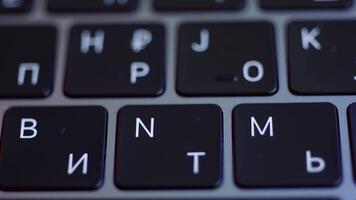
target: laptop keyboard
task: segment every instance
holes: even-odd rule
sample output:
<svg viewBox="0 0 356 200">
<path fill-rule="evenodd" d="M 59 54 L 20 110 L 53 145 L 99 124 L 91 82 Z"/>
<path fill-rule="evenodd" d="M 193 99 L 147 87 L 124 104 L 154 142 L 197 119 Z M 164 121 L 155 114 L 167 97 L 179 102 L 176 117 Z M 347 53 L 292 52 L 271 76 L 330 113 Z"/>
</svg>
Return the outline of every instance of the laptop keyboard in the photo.
<svg viewBox="0 0 356 200">
<path fill-rule="evenodd" d="M 356 8 L 350 0 L 87 0 L 0 0 L 0 123 L 1 127 L 0 160 L 0 199 L 347 199 L 354 199 L 356 195 L 356 97 L 356 61 L 353 50 L 356 45 Z"/>
</svg>

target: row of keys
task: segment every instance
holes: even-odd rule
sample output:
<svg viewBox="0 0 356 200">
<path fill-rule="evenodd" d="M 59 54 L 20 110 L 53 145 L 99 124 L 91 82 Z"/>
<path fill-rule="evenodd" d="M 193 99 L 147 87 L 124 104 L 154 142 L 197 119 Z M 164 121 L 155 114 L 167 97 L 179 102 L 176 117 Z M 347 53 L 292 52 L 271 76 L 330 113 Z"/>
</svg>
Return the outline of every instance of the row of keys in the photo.
<svg viewBox="0 0 356 200">
<path fill-rule="evenodd" d="M 273 95 L 278 89 L 278 83 L 275 40 L 275 32 L 272 24 L 265 22 L 243 23 L 225 23 L 189 23 L 181 25 L 179 29 L 176 91 L 183 96 L 261 95 Z M 64 93 L 71 97 L 113 97 L 158 96 L 165 91 L 165 56 L 166 52 L 164 27 L 158 24 L 138 24 L 136 25 L 76 25 L 71 31 L 66 66 Z M 356 21 L 302 21 L 289 23 L 288 28 L 288 57 L 289 87 L 293 93 L 302 95 L 341 94 L 356 94 L 356 69 L 352 49 L 356 46 L 352 29 L 356 26 Z M 53 87 L 56 44 L 56 29 L 46 26 L 28 27 L 1 26 L 0 31 L 0 52 L 3 57 L 0 63 L 0 97 L 45 97 L 50 95 Z"/>
<path fill-rule="evenodd" d="M 223 144 L 223 119 L 221 109 L 215 105 L 157 105 L 145 106 L 125 106 L 119 110 L 117 123 L 115 166 L 115 182 L 118 187 L 124 189 L 192 188 L 215 188 L 222 182 Z M 339 138 L 338 113 L 336 107 L 328 103 L 300 103 L 296 104 L 242 104 L 235 107 L 232 116 L 232 135 L 235 181 L 239 187 L 289 187 L 312 186 L 335 186 L 341 182 L 341 164 Z M 18 107 L 9 109 L 5 114 L 2 135 L 0 154 L 0 187 L 4 190 L 41 190 L 64 189 L 95 189 L 103 184 L 107 128 L 107 112 L 103 107 Z M 349 119 L 354 153 L 356 150 L 356 103 L 349 106 Z"/>
<path fill-rule="evenodd" d="M 92 11 L 101 12 L 114 12 L 131 11 L 137 8 L 138 0 L 78 0 L 74 1 L 70 0 L 48 0 L 48 10 L 52 12 L 94 12 Z M 245 0 L 197 0 L 193 1 L 187 0 L 154 0 L 154 8 L 159 11 L 199 11 L 204 10 L 208 11 L 217 10 L 236 10 L 241 8 L 245 5 Z M 351 6 L 352 0 L 291 0 L 287 1 L 281 0 L 261 0 L 261 7 L 267 9 L 305 9 L 328 8 L 326 9 L 335 8 L 346 8 Z M 29 11 L 33 0 L 0 0 L 0 13 L 23 12 Z"/>
</svg>

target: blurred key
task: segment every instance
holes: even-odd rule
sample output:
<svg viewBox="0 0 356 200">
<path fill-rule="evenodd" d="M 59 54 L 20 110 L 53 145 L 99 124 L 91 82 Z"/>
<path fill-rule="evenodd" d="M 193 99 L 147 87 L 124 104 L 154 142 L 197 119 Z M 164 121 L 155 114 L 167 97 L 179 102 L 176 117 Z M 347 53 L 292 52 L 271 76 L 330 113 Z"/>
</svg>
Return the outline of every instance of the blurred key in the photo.
<svg viewBox="0 0 356 200">
<path fill-rule="evenodd" d="M 350 132 L 349 135 L 351 146 L 353 167 L 354 176 L 354 180 L 356 180 L 356 103 L 352 103 L 348 108 L 348 120 Z"/>
<path fill-rule="evenodd" d="M 0 0 L 0 14 L 7 13 L 24 13 L 29 11 L 32 5 L 32 0 Z"/>
<path fill-rule="evenodd" d="M 261 0 L 261 7 L 267 9 L 331 9 L 346 8 L 351 6 L 353 1 L 354 0 Z"/>
<path fill-rule="evenodd" d="M 356 94 L 356 66 L 354 48 L 356 44 L 355 36 L 356 32 L 356 21 L 340 21 L 299 21 L 293 22 L 288 25 L 288 50 L 289 80 L 290 88 L 293 93 L 301 95 L 323 95 L 332 94 L 336 95 L 349 94 Z"/>
<path fill-rule="evenodd" d="M 156 10 L 161 11 L 192 11 L 196 10 L 203 11 L 235 10 L 242 8 L 245 2 L 245 0 L 155 0 L 154 2 L 154 6 Z"/>
<path fill-rule="evenodd" d="M 35 98 L 46 97 L 51 94 L 54 80 L 54 71 L 56 40 L 56 31 L 53 27 L 47 26 L 0 26 L 0 53 L 1 57 L 0 62 L 0 97 L 9 98 Z"/>
<path fill-rule="evenodd" d="M 48 10 L 52 12 L 114 12 L 131 11 L 135 9 L 137 5 L 137 0 L 49 0 L 48 3 Z"/>
<path fill-rule="evenodd" d="M 72 29 L 68 52 L 68 57 L 65 84 L 65 92 L 68 96 L 77 97 L 94 97 L 141 96 L 157 96 L 163 93 L 164 89 L 165 47 L 164 30 L 163 26 L 156 24 L 137 24 L 135 25 L 108 25 L 76 26 Z"/>
</svg>

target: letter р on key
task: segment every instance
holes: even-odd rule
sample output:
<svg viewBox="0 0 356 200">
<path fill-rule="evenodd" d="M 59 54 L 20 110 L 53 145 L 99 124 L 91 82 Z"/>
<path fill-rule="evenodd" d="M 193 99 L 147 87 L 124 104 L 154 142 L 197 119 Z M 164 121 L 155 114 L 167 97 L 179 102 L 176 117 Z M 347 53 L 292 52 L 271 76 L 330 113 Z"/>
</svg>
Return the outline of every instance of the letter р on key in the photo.
<svg viewBox="0 0 356 200">
<path fill-rule="evenodd" d="M 163 26 L 159 24 L 110 25 L 96 24 L 98 25 L 76 25 L 71 29 L 64 88 L 64 93 L 69 96 L 74 97 L 128 97 L 157 96 L 163 94 L 165 87 L 165 41 L 165 30 Z"/>
</svg>

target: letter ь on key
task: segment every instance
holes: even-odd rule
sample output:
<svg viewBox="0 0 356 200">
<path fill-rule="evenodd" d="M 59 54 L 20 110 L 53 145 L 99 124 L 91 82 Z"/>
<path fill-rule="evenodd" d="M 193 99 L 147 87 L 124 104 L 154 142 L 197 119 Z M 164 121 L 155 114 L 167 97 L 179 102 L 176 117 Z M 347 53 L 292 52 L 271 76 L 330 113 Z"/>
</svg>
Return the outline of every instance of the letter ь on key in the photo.
<svg viewBox="0 0 356 200">
<path fill-rule="evenodd" d="M 341 175 L 341 168 L 339 150 L 339 139 L 338 114 L 336 107 L 328 103 L 292 103 L 290 104 L 243 104 L 236 106 L 233 112 L 233 124 L 235 176 L 235 183 L 241 187 L 293 187 L 316 186 L 333 186 L 340 183 Z"/>
</svg>

